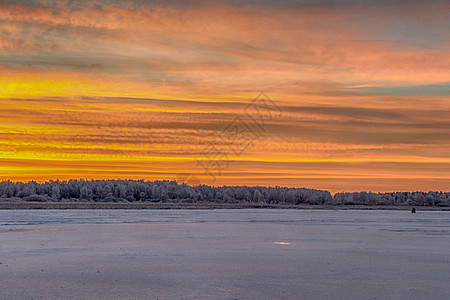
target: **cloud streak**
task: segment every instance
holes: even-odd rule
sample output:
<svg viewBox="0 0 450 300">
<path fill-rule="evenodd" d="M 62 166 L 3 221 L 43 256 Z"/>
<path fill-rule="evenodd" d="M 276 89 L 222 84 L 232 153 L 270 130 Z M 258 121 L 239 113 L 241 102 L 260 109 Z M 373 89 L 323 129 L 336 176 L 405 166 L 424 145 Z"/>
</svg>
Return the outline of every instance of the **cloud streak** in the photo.
<svg viewBox="0 0 450 300">
<path fill-rule="evenodd" d="M 438 189 L 449 185 L 448 164 L 450 144 L 449 104 L 450 52 L 448 20 L 449 3 L 435 0 L 430 3 L 385 1 L 358 2 L 350 1 L 252 1 L 251 5 L 228 1 L 199 2 L 163 1 L 98 2 L 78 1 L 3 1 L 0 5 L 0 102 L 2 113 L 0 117 L 0 177 L 4 179 L 48 179 L 78 177 L 107 178 L 172 178 L 171 174 L 192 172 L 206 183 L 209 179 L 195 161 L 201 154 L 205 146 L 213 144 L 225 151 L 228 146 L 216 138 L 237 116 L 245 119 L 244 107 L 263 89 L 282 107 L 283 117 L 269 122 L 253 144 L 241 157 L 231 155 L 234 162 L 216 184 L 248 184 L 309 185 L 334 190 L 363 189 L 367 186 L 383 191 L 391 189 L 398 183 L 398 189 L 417 187 Z"/>
</svg>

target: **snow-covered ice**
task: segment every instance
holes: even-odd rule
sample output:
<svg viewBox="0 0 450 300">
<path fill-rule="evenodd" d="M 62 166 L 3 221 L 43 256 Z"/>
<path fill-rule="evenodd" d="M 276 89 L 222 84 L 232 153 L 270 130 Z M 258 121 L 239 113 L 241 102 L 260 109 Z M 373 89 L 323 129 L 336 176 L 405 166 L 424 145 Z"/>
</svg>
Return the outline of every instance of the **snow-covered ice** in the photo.
<svg viewBox="0 0 450 300">
<path fill-rule="evenodd" d="M 251 210 L 0 210 L 0 299 L 450 299 L 450 212 L 420 212 L 413 214 L 407 211 L 286 210 Z"/>
</svg>

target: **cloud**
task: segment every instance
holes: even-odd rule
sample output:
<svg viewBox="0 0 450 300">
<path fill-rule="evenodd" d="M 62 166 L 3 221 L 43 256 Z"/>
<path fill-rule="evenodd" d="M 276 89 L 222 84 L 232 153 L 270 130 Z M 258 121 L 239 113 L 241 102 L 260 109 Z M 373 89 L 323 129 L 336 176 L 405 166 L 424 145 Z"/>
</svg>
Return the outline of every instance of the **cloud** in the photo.
<svg viewBox="0 0 450 300">
<path fill-rule="evenodd" d="M 412 185 L 400 179 L 406 176 L 419 185 L 421 179 L 431 180 L 428 186 L 437 187 L 448 182 L 449 128 L 450 107 L 448 102 L 450 69 L 448 2 L 390 1 L 253 1 L 242 3 L 233 0 L 208 2 L 192 1 L 48 1 L 2 1 L 0 6 L 0 103 L 3 113 L 0 117 L 0 158 L 5 164 L 0 177 L 31 178 L 69 177 L 87 175 L 94 177 L 129 176 L 155 178 L 173 173 L 191 171 L 205 180 L 204 171 L 194 163 L 207 145 L 215 145 L 226 152 L 227 145 L 217 137 L 237 115 L 250 122 L 244 111 L 246 105 L 263 89 L 283 110 L 282 118 L 269 121 L 242 157 L 232 157 L 237 163 L 220 179 L 220 183 L 275 183 L 296 184 L 308 182 L 316 187 L 345 187 L 349 178 L 354 183 L 351 188 L 368 184 L 369 179 L 387 188 L 392 186 L 391 178 L 405 188 Z"/>
<path fill-rule="evenodd" d="M 450 83 L 447 82 L 442 84 L 424 85 L 399 86 L 383 87 L 375 87 L 377 86 L 369 87 L 365 87 L 351 89 L 356 93 L 361 94 L 392 95 L 420 95 L 443 96 L 450 96 Z"/>
<path fill-rule="evenodd" d="M 103 5 L 99 8 L 88 5 L 75 9 L 69 6 L 46 7 L 14 4 L 4 5 L 0 10 L 0 20 L 17 27 L 15 37 L 3 45 L 9 65 L 18 66 L 21 62 L 43 68 L 62 68 L 86 70 L 95 64 L 101 70 L 114 74 L 120 74 L 139 80 L 156 80 L 160 78 L 181 85 L 185 82 L 195 83 L 201 91 L 201 83 L 208 85 L 226 81 L 231 85 L 284 85 L 308 78 L 318 78 L 324 82 L 352 82 L 359 81 L 383 83 L 441 83 L 449 77 L 450 54 L 442 48 L 410 47 L 401 38 L 389 39 L 380 28 L 389 25 L 391 29 L 404 22 L 423 26 L 423 22 L 430 21 L 428 29 L 439 33 L 441 26 L 435 26 L 432 20 L 441 20 L 446 4 L 438 3 L 432 6 L 415 4 L 407 6 L 416 14 L 420 8 L 437 17 L 417 20 L 402 15 L 400 22 L 397 17 L 402 8 L 394 3 L 386 6 L 347 4 L 338 5 L 298 4 L 288 9 L 283 5 L 267 7 L 265 2 L 253 7 L 238 8 L 219 2 L 208 5 L 166 6 L 156 5 L 142 9 L 125 8 L 112 5 Z M 448 44 L 448 36 L 437 34 L 438 41 Z M 236 74 L 240 74 L 240 81 L 236 80 Z"/>
</svg>

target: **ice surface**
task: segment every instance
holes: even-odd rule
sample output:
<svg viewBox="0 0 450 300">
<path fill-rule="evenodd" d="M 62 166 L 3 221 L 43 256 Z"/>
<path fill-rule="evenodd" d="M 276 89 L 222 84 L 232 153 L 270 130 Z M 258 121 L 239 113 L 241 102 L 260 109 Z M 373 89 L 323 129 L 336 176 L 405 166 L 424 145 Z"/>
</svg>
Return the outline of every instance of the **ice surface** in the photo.
<svg viewBox="0 0 450 300">
<path fill-rule="evenodd" d="M 450 299 L 450 212 L 420 212 L 414 214 L 404 211 L 284 210 L 16 210 L 0 210 L 0 299 Z"/>
</svg>

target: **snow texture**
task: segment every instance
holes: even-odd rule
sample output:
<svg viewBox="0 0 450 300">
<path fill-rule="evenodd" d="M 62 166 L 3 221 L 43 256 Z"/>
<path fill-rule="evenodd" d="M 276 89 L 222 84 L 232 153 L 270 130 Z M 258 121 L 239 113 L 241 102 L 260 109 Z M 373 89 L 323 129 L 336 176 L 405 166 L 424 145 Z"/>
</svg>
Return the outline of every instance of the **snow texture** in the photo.
<svg viewBox="0 0 450 300">
<path fill-rule="evenodd" d="M 239 210 L 14 210 L 0 211 L 0 299 L 448 299 L 450 292 L 450 219 L 447 212 L 430 211 L 413 214 L 406 211 L 288 210 Z"/>
</svg>

